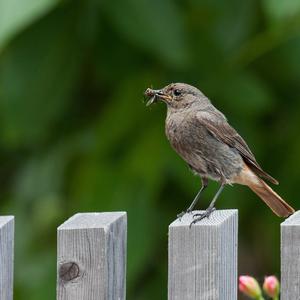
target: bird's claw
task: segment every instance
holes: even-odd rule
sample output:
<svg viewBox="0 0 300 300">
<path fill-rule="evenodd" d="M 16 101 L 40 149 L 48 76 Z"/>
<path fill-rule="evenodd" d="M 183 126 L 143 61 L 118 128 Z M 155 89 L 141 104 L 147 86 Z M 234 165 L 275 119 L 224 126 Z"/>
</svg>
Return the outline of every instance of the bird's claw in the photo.
<svg viewBox="0 0 300 300">
<path fill-rule="evenodd" d="M 209 218 L 212 212 L 216 210 L 216 208 L 214 207 L 210 207 L 206 209 L 205 212 L 201 213 L 196 213 L 198 214 L 193 215 L 194 220 L 190 223 L 190 227 L 194 224 L 200 221 L 205 218 Z"/>
</svg>

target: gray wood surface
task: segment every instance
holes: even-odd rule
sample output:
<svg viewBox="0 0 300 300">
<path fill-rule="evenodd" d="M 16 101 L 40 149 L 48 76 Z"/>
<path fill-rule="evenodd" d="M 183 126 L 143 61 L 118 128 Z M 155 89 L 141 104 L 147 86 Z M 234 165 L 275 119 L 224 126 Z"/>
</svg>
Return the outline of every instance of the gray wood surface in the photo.
<svg viewBox="0 0 300 300">
<path fill-rule="evenodd" d="M 107 213 L 88 213 L 76 214 L 64 223 L 58 229 L 58 247 L 57 300 L 125 300 L 125 284 L 126 260 L 127 217 L 125 212 L 109 212 Z"/>
<path fill-rule="evenodd" d="M 0 216 L 0 300 L 13 300 L 13 273 L 14 251 L 14 216 Z"/>
<path fill-rule="evenodd" d="M 183 216 L 182 220 L 176 219 L 169 227 L 169 263 L 168 286 L 168 300 L 237 300 L 237 244 L 238 222 L 238 214 L 237 210 L 219 210 L 212 213 L 209 219 L 204 219 L 194 225 L 190 229 L 189 225 L 193 218 L 191 214 Z"/>
<path fill-rule="evenodd" d="M 300 211 L 298 211 L 284 221 L 281 225 L 281 300 L 300 300 Z"/>
</svg>

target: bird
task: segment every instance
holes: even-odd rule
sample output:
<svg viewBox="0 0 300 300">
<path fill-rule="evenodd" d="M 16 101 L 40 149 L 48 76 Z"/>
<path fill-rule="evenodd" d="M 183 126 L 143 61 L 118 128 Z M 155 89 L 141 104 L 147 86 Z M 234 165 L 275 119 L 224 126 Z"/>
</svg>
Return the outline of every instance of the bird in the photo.
<svg viewBox="0 0 300 300">
<path fill-rule="evenodd" d="M 208 186 L 209 180 L 213 180 L 219 182 L 219 187 L 214 197 L 205 211 L 193 215 L 194 218 L 191 225 L 205 218 L 208 218 L 215 209 L 216 202 L 226 185 L 238 184 L 247 186 L 263 200 L 278 217 L 286 217 L 294 213 L 294 209 L 275 192 L 265 181 L 266 180 L 274 184 L 278 184 L 277 180 L 263 170 L 257 161 L 246 142 L 228 122 L 224 114 L 215 107 L 208 98 L 197 88 L 191 85 L 183 83 L 172 83 L 160 89 L 156 90 L 151 88 L 147 88 L 144 94 L 148 99 L 147 106 L 157 102 L 164 102 L 167 106 L 167 114 L 165 122 L 165 133 L 172 147 L 187 164 L 192 171 L 201 178 L 201 187 L 192 202 L 187 209 L 177 216 L 181 218 L 185 213 L 191 213 L 199 200 L 203 192 Z"/>
</svg>

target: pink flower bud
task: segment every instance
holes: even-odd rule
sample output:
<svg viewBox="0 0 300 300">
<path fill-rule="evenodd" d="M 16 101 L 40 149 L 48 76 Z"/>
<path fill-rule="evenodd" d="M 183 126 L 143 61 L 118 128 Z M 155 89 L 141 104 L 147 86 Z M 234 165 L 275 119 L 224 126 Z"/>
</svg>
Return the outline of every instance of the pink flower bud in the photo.
<svg viewBox="0 0 300 300">
<path fill-rule="evenodd" d="M 274 276 L 267 276 L 269 277 L 265 277 L 264 283 L 263 285 L 263 289 L 264 291 L 269 297 L 274 298 L 278 297 L 280 289 L 280 285 L 278 279 Z"/>
<path fill-rule="evenodd" d="M 257 281 L 253 277 L 249 276 L 240 276 L 239 279 L 239 290 L 247 296 L 253 299 L 259 299 L 261 296 L 261 290 L 259 285 Z"/>
</svg>

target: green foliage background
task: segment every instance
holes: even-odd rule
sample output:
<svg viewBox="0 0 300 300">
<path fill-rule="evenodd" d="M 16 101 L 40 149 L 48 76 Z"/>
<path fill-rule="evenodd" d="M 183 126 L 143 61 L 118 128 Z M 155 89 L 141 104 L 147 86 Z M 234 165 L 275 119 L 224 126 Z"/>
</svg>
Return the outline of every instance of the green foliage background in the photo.
<svg viewBox="0 0 300 300">
<path fill-rule="evenodd" d="M 152 85 L 157 88 L 176 81 L 186 82 L 198 86 L 228 118 L 249 143 L 258 160 L 282 184 L 274 188 L 297 208 L 300 156 L 299 128 L 300 124 L 300 2 L 296 0 L 229 1 L 133 0 L 112 1 L 83 0 L 79 1 L 37 0 L 0 0 L 0 156 L 1 214 L 15 214 L 16 221 L 15 299 L 48 300 L 55 298 L 56 257 L 56 227 L 75 212 L 125 210 L 129 213 L 127 295 L 128 299 L 166 299 L 167 283 L 167 225 L 189 204 L 199 187 L 199 179 L 191 174 L 185 164 L 171 149 L 164 135 L 165 106 L 159 105 L 149 109 L 144 106 L 142 95 L 144 89 Z M 239 260 L 240 273 L 250 273 L 262 279 L 265 274 L 279 274 L 279 219 L 253 194 L 246 187 L 226 188 L 218 204 L 218 208 L 238 208 L 240 216 L 240 237 Z M 212 183 L 199 207 L 205 208 L 217 187 Z"/>
</svg>

